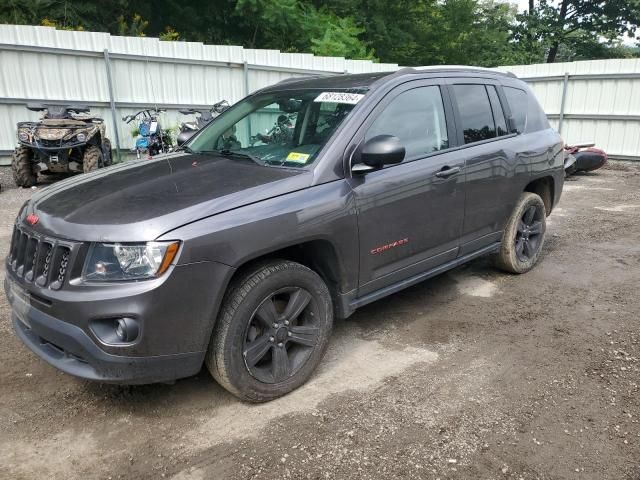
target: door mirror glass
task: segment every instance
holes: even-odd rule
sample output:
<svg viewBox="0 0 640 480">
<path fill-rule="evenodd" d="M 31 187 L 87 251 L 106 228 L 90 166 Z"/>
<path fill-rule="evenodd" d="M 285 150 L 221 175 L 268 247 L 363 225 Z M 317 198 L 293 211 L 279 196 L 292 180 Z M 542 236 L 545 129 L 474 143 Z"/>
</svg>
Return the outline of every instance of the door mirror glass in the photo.
<svg viewBox="0 0 640 480">
<path fill-rule="evenodd" d="M 368 140 L 364 145 L 360 154 L 360 163 L 364 164 L 372 169 L 378 169 L 382 168 L 386 165 L 398 164 L 404 160 L 406 151 L 399 138 L 392 135 L 378 135 Z"/>
</svg>

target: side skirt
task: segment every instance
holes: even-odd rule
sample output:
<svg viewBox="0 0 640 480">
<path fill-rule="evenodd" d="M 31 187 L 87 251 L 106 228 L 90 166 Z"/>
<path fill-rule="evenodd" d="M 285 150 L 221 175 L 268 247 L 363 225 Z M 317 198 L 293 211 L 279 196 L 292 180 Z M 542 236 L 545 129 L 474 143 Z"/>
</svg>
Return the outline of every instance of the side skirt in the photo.
<svg viewBox="0 0 640 480">
<path fill-rule="evenodd" d="M 342 295 L 339 307 L 339 316 L 343 318 L 349 317 L 358 308 L 390 295 L 459 266 L 471 260 L 484 255 L 497 252 L 500 248 L 501 242 L 497 242 L 483 248 L 431 269 L 370 293 L 362 297 L 356 297 L 356 291 L 350 292 Z"/>
</svg>

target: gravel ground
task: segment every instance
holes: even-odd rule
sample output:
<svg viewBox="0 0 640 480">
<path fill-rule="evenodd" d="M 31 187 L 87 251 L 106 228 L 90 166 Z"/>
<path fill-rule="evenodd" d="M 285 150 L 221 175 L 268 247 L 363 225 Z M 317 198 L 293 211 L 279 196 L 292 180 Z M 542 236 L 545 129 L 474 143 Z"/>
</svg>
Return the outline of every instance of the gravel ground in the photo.
<svg viewBox="0 0 640 480">
<path fill-rule="evenodd" d="M 495 271 L 486 257 L 369 306 L 336 327 L 331 346 L 319 371 L 307 385 L 285 398 L 263 405 L 247 405 L 226 394 L 206 373 L 168 385 L 117 387 L 89 383 L 62 374 L 35 357 L 13 336 L 4 294 L 0 306 L 0 478 L 101 479 L 345 478 L 508 479 L 640 479 L 640 334 L 638 314 L 640 302 L 640 165 L 613 163 L 595 174 L 578 176 L 567 182 L 561 203 L 550 218 L 544 256 L 536 269 L 520 277 Z M 32 191 L 13 188 L 8 169 L 0 169 L 0 255 L 6 256 L 13 217 Z"/>
</svg>

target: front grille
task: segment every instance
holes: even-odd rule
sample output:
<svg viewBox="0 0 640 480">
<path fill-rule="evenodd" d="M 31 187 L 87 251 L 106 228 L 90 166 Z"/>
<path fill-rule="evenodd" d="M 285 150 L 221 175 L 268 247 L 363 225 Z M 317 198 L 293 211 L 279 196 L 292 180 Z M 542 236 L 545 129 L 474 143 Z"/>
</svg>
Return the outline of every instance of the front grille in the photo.
<svg viewBox="0 0 640 480">
<path fill-rule="evenodd" d="M 39 146 L 46 148 L 60 148 L 62 145 L 62 140 L 58 139 L 59 140 L 49 140 L 39 139 L 37 142 Z"/>
<path fill-rule="evenodd" d="M 33 282 L 40 287 L 49 288 L 56 290 L 62 288 L 68 277 L 68 273 L 70 269 L 70 260 L 74 245 L 28 231 L 24 227 L 15 226 L 12 238 L 9 259 L 9 265 L 18 277 L 22 277 L 26 282 Z"/>
</svg>

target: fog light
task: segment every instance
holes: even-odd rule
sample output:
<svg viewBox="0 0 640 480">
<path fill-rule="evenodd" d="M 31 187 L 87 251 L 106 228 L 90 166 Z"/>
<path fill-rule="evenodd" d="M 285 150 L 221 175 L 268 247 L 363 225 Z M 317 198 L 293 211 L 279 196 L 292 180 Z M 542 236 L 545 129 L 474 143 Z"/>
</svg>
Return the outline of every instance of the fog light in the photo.
<svg viewBox="0 0 640 480">
<path fill-rule="evenodd" d="M 115 331 L 116 335 L 121 342 L 132 342 L 137 338 L 139 329 L 138 324 L 134 319 L 128 318 L 121 318 L 116 321 Z"/>
</svg>

